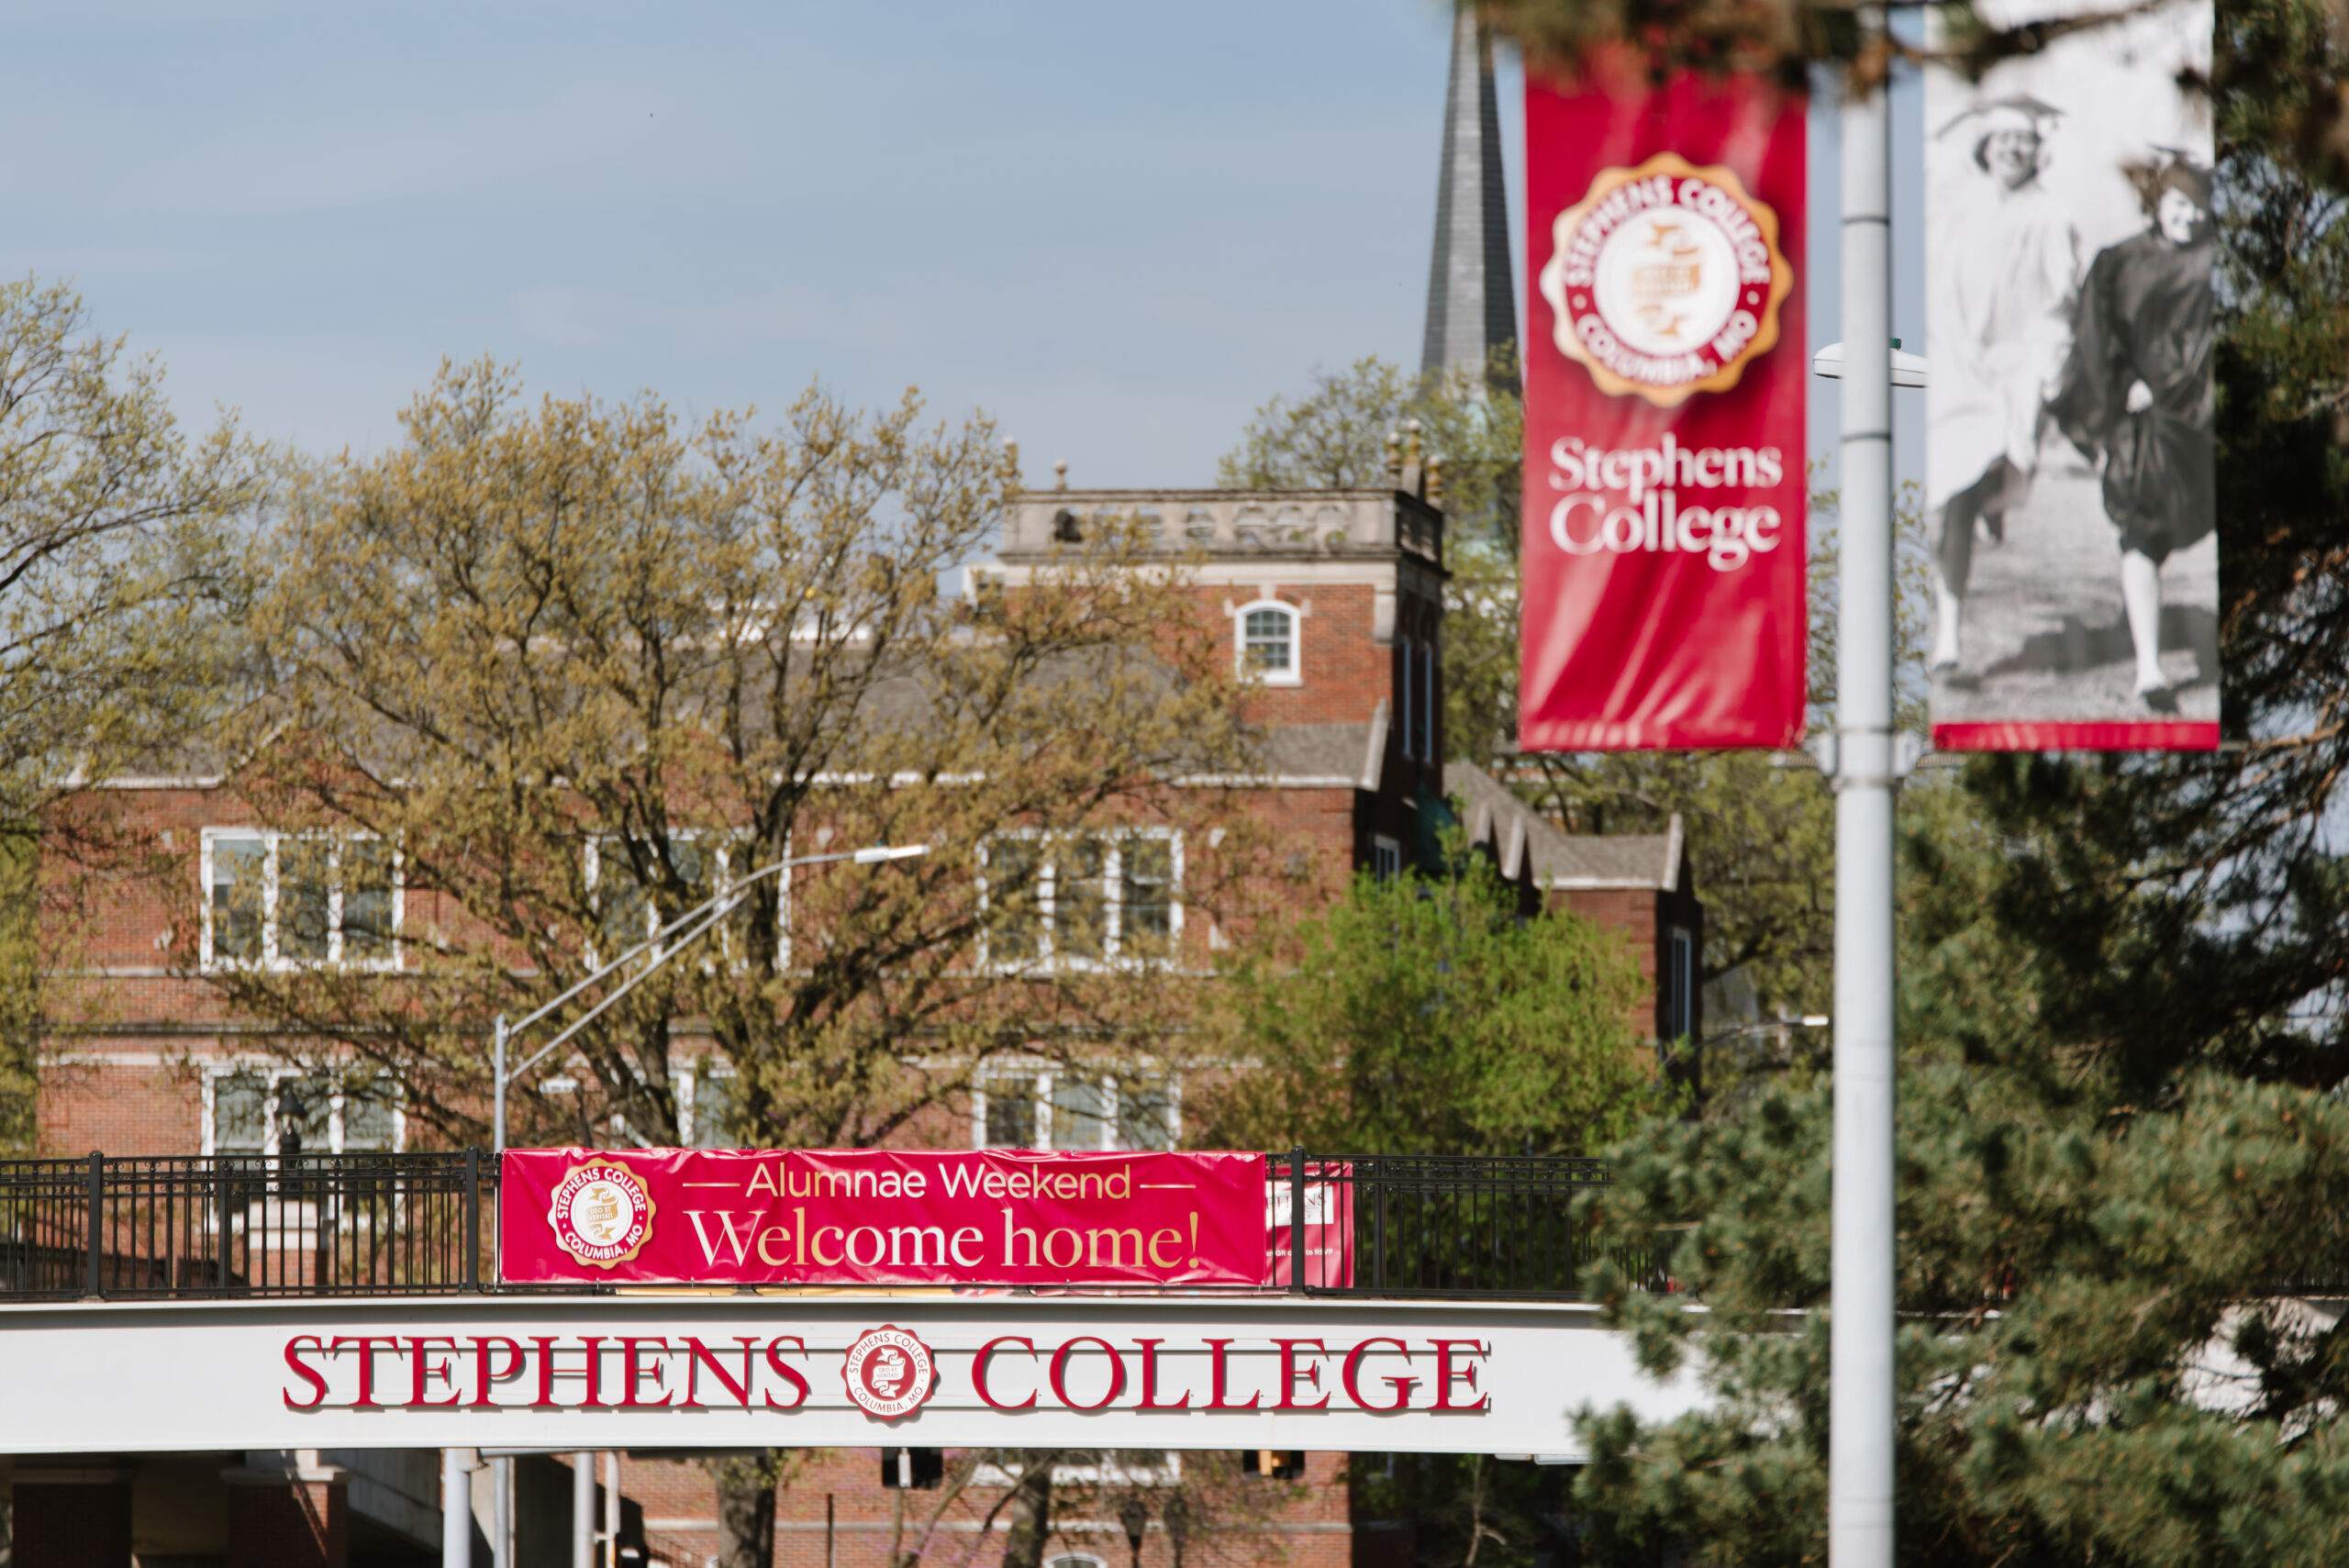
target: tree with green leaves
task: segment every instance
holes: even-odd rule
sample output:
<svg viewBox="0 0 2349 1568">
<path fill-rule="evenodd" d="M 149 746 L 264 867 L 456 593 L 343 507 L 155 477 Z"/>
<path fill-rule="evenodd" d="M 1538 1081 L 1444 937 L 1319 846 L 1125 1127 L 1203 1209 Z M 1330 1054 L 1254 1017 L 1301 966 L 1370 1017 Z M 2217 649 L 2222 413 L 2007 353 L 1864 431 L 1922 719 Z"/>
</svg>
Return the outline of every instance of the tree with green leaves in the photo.
<svg viewBox="0 0 2349 1568">
<path fill-rule="evenodd" d="M 1747 1025 L 1716 1018 L 1723 1047 L 1708 1064 L 1708 1084 L 1725 1087 L 1727 1072 L 1744 1058 L 1765 1072 L 1807 1063 L 1817 1052 L 1798 1051 L 1790 1063 L 1776 1053 L 1801 1040 L 1784 1022 L 1831 1010 L 1833 907 L 1834 798 L 1809 759 L 1801 753 L 1646 751 L 1522 755 L 1503 774 L 1523 796 L 1571 832 L 1662 833 L 1675 816 L 1681 818 L 1708 911 L 1700 978 L 1707 984 L 1736 972 L 1750 984 L 1758 1017 Z M 1902 495 L 1896 517 L 1896 717 L 1921 740 L 1927 732 L 1922 511 L 1912 485 Z M 1834 722 L 1835 618 L 1840 556 L 1833 491 L 1814 491 L 1810 498 L 1808 654 L 1810 733 L 1825 733 Z"/>
<path fill-rule="evenodd" d="M 260 494 L 262 455 L 227 421 L 194 443 L 182 434 L 164 394 L 160 362 L 129 355 L 125 339 L 97 332 L 81 298 L 65 286 L 28 278 L 0 284 L 0 815 L 12 828 L 33 824 L 61 795 L 171 746 L 217 716 L 220 678 L 236 648 L 233 617 L 244 584 L 237 523 Z"/>
<path fill-rule="evenodd" d="M 939 593 L 940 575 L 991 542 L 1015 475 L 984 419 L 925 426 L 917 398 L 868 416 L 812 389 L 766 434 L 725 413 L 686 428 L 658 401 L 525 400 L 508 372 L 452 366 L 409 408 L 403 444 L 310 474 L 276 519 L 250 626 L 272 687 L 235 730 L 250 759 L 228 778 L 257 831 L 211 851 L 207 889 L 163 846 L 157 880 L 184 901 L 177 957 L 293 1060 L 396 1084 L 411 1125 L 451 1141 L 485 1141 L 491 1018 L 527 1015 L 759 867 L 873 844 L 929 845 L 927 856 L 882 867 L 814 866 L 753 882 L 701 947 L 634 986 L 578 995 L 545 1025 L 582 1024 L 566 1067 L 518 1084 L 507 1106 L 516 1140 L 677 1143 L 684 1130 L 674 1056 L 707 1051 L 731 1093 L 725 1132 L 772 1146 L 874 1147 L 951 1103 L 1004 1053 L 1063 1055 L 1105 1071 L 1163 1070 L 1182 1000 L 1163 972 L 1178 955 L 1171 834 L 1191 835 L 1179 895 L 1197 937 L 1251 871 L 1251 832 L 1220 786 L 1174 787 L 1175 777 L 1244 774 L 1253 759 L 1240 681 L 1196 614 L 1186 573 L 1141 529 L 1099 527 L 1019 591 L 963 601 Z M 394 863 L 404 917 L 391 924 Z M 1112 935 L 1109 900 L 1130 913 Z"/>
<path fill-rule="evenodd" d="M 1243 1070 L 1199 1094 L 1198 1138 L 1208 1146 L 1375 1151 L 1381 1153 L 1580 1154 L 1595 1152 L 1673 1097 L 1630 1024 L 1641 984 L 1620 940 L 1566 911 L 1520 917 L 1515 895 L 1482 856 L 1460 852 L 1457 844 L 1441 876 L 1357 877 L 1341 902 L 1297 925 L 1286 947 L 1243 957 L 1211 1000 L 1208 1032 Z"/>
<path fill-rule="evenodd" d="M 1439 460 L 1448 572 L 1444 643 L 1444 727 L 1448 756 L 1486 765 L 1514 751 L 1520 519 L 1524 412 L 1512 350 L 1503 348 L 1481 374 L 1460 366 L 1440 375 L 1413 377 L 1390 361 L 1365 357 L 1340 373 L 1318 372 L 1303 395 L 1273 397 L 1257 410 L 1219 467 L 1219 484 L 1228 487 L 1373 488 L 1387 484 L 1390 439 L 1416 440 L 1423 456 Z"/>
<path fill-rule="evenodd" d="M 493 1017 L 529 1015 L 729 887 L 743 896 L 690 951 L 577 995 L 523 1045 L 577 1025 L 563 1057 L 512 1087 L 507 1133 L 516 1141 L 678 1145 L 685 1132 L 681 1081 L 729 1091 L 721 1116 L 701 1097 L 696 1129 L 772 1147 L 870 1147 L 916 1135 L 1002 1058 L 1057 1060 L 1158 1088 L 1184 1041 L 1180 906 L 1196 943 L 1251 885 L 1256 835 L 1222 786 L 1174 781 L 1246 775 L 1257 762 L 1241 680 L 1197 617 L 1186 573 L 1141 528 L 1105 523 L 1013 590 L 959 599 L 940 593 L 940 577 L 992 545 L 1018 473 L 984 417 L 929 423 L 916 396 L 867 414 L 811 387 L 768 432 L 729 412 L 687 425 L 657 400 L 526 399 L 511 372 L 484 362 L 448 367 L 406 411 L 401 444 L 300 474 L 264 539 L 250 639 L 266 690 L 230 730 L 243 755 L 224 792 L 250 808 L 250 831 L 213 837 L 201 885 L 185 843 L 156 845 L 155 883 L 180 900 L 175 955 L 286 1061 L 395 1091 L 416 1139 L 487 1143 Z M 755 1568 L 783 1460 L 765 1453 L 717 1468 L 729 1562 Z M 880 866 L 813 866 L 748 879 L 784 862 L 878 844 L 928 846 L 927 856 Z"/>
<path fill-rule="evenodd" d="M 195 442 L 181 433 L 163 391 L 161 365 L 95 329 L 85 305 L 67 285 L 27 278 L 0 284 L 0 1150 L 29 1145 L 44 1006 L 39 973 L 67 967 L 84 910 L 80 890 L 119 848 L 89 784 L 169 751 L 218 721 L 233 693 L 234 629 L 244 584 L 239 526 L 262 488 L 262 455 L 227 421 Z"/>
</svg>

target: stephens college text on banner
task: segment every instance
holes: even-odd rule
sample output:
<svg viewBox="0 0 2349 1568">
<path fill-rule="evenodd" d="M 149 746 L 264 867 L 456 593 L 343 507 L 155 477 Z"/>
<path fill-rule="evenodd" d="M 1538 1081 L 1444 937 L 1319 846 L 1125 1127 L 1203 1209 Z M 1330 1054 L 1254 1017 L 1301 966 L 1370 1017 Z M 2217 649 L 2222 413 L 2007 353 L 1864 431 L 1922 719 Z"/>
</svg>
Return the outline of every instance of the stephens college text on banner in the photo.
<svg viewBox="0 0 2349 1568">
<path fill-rule="evenodd" d="M 1595 83 L 1570 93 L 1528 79 L 1530 300 L 1528 319 L 1520 744 L 1537 751 L 1793 746 L 1803 729 L 1806 548 L 1804 328 L 1798 280 L 1805 178 L 1803 100 L 1749 79 L 1682 76 L 1660 90 Z"/>
</svg>

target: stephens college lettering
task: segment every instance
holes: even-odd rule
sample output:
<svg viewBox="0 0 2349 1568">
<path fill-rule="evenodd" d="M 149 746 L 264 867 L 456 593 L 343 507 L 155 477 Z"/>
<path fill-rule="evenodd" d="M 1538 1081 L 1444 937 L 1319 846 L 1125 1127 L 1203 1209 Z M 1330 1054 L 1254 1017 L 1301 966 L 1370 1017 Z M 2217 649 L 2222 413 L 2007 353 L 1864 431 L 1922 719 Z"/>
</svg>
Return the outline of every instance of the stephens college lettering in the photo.
<svg viewBox="0 0 2349 1568">
<path fill-rule="evenodd" d="M 1798 283 L 1804 234 L 1806 118 L 1802 95 L 1736 72 L 1676 73 L 1667 82 L 1638 83 L 1600 72 L 1576 84 L 1545 81 L 1538 71 L 1527 74 L 1528 272 L 1535 281 L 1526 317 L 1519 746 L 1521 752 L 1790 747 L 1806 727 L 1805 299 Z"/>
<path fill-rule="evenodd" d="M 1687 449 L 1666 431 L 1656 447 L 1609 450 L 1588 447 L 1577 437 L 1560 438 L 1550 449 L 1552 490 L 1568 492 L 1553 503 L 1549 513 L 1549 535 L 1559 550 L 1577 557 L 1599 552 L 1660 551 L 1703 555 L 1714 571 L 1732 571 L 1778 548 L 1782 517 L 1775 506 L 1680 506 L 1678 489 L 1775 488 L 1785 479 L 1783 454 L 1776 446 Z"/>
<path fill-rule="evenodd" d="M 1369 1413 L 1486 1414 L 1492 1399 L 1478 1385 L 1491 1348 L 1484 1340 L 1371 1336 L 1351 1344 L 1321 1337 L 1206 1338 L 1178 1345 L 1158 1337 L 1124 1340 L 1082 1333 L 1050 1345 L 1027 1335 L 996 1335 L 973 1350 L 933 1349 L 888 1325 L 862 1336 L 843 1352 L 811 1351 L 802 1334 L 730 1335 L 713 1344 L 693 1335 L 296 1335 L 284 1341 L 283 1403 L 287 1410 L 739 1409 L 788 1413 L 809 1406 L 822 1382 L 815 1376 L 819 1361 L 835 1362 L 844 1389 L 874 1419 L 895 1419 L 929 1399 L 1004 1412 L 1055 1407 L 1083 1413 L 1317 1411 L 1348 1407 Z"/>
</svg>

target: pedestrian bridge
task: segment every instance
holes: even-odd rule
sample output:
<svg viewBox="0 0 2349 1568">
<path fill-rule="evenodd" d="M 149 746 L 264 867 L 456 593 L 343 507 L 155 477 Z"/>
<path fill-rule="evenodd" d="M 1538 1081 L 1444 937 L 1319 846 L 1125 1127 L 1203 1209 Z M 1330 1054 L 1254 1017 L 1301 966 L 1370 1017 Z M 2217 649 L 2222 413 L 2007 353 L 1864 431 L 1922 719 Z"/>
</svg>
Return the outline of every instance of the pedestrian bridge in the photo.
<svg viewBox="0 0 2349 1568">
<path fill-rule="evenodd" d="M 1621 1405 L 1660 1420 L 1706 1397 L 1693 1376 L 1653 1381 L 1574 1288 L 1592 1252 L 1569 1215 L 1572 1196 L 1605 1176 L 1586 1162 L 1308 1156 L 1316 1182 L 1336 1171 L 1348 1184 L 1344 1273 L 1308 1254 L 1301 1225 L 1281 1284 L 1258 1291 L 1043 1291 L 1001 1287 L 507 1287 L 496 1282 L 494 1170 L 484 1157 L 458 1153 L 249 1161 L 195 1159 L 0 1162 L 0 1385 L 10 1391 L 4 1451 L 24 1454 L 229 1449 L 692 1450 L 874 1446 L 1458 1451 L 1580 1459 L 1574 1414 Z M 895 1381 L 851 1380 L 870 1352 Z"/>
<path fill-rule="evenodd" d="M 1656 1383 L 1637 1371 L 1626 1336 L 1598 1326 L 1596 1308 L 1578 1304 L 1302 1298 L 1203 1299 L 845 1293 L 832 1296 L 440 1296 L 82 1303 L 0 1307 L 0 1385 L 10 1389 L 7 1449 L 17 1453 L 217 1449 L 465 1448 L 574 1450 L 878 1446 L 1458 1451 L 1580 1458 L 1571 1417 L 1578 1408 L 1628 1405 L 1651 1419 L 1676 1415 L 1703 1398 L 1692 1378 Z M 884 1325 L 907 1331 L 927 1348 L 934 1366 L 929 1397 L 907 1416 L 884 1420 L 852 1401 L 843 1368 L 853 1342 Z"/>
</svg>

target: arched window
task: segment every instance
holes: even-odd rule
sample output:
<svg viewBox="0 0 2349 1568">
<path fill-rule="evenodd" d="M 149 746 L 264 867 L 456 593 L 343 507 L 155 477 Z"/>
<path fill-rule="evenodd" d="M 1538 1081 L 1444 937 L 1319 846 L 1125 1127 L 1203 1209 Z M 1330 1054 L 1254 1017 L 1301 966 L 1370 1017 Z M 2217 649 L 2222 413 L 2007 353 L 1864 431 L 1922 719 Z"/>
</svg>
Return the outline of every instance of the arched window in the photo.
<svg viewBox="0 0 2349 1568">
<path fill-rule="evenodd" d="M 1268 684 L 1296 684 L 1301 683 L 1300 617 L 1296 607 L 1268 598 L 1247 605 L 1237 611 L 1239 667 L 1243 673 L 1252 673 Z"/>
</svg>

